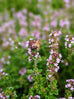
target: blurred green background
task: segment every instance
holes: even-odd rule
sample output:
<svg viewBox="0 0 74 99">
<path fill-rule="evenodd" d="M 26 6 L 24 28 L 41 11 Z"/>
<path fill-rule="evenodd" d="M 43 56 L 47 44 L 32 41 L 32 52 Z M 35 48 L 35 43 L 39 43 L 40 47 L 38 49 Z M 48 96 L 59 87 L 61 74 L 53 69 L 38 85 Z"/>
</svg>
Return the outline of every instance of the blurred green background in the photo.
<svg viewBox="0 0 74 99">
<path fill-rule="evenodd" d="M 8 9 L 8 10 L 11 14 L 11 9 L 14 8 L 15 8 L 16 11 L 23 10 L 21 9 L 25 8 L 29 11 L 37 14 L 39 13 L 39 11 L 37 7 L 38 0 L 0 0 L 0 12 L 2 12 L 6 9 Z M 63 6 L 63 2 L 64 4 L 63 0 L 51 0 L 52 2 L 52 7 L 58 9 L 58 8 L 62 8 Z"/>
</svg>

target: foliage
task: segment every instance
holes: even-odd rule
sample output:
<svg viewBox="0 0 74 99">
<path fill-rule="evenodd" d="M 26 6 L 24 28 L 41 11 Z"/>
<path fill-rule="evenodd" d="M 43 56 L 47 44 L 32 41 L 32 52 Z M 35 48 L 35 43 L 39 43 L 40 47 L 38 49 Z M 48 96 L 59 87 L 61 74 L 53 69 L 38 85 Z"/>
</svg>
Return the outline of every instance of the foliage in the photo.
<svg viewBox="0 0 74 99">
<path fill-rule="evenodd" d="M 73 62 L 74 56 L 74 50 L 73 23 L 73 0 L 71 2 L 68 0 L 20 0 L 22 1 L 16 0 L 1 0 L 0 3 L 0 11 L 1 9 L 0 16 L 0 45 L 1 49 L 0 50 L 0 99 L 73 99 L 74 95 L 74 66 L 74 60 Z"/>
</svg>

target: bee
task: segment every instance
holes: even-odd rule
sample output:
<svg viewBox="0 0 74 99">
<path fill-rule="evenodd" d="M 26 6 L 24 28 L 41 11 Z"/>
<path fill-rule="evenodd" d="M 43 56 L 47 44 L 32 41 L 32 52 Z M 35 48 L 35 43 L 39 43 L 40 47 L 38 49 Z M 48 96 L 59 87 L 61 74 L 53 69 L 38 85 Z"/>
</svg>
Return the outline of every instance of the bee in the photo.
<svg viewBox="0 0 74 99">
<path fill-rule="evenodd" d="M 37 40 L 34 44 L 32 48 L 32 50 L 38 49 L 38 51 L 41 45 L 41 41 L 39 40 Z"/>
</svg>

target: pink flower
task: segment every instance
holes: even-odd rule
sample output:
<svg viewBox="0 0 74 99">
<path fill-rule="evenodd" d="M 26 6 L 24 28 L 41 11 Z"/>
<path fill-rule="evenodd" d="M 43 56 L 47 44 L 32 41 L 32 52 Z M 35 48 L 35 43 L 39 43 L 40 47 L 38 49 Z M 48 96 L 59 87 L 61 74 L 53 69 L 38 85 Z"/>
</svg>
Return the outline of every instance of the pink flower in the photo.
<svg viewBox="0 0 74 99">
<path fill-rule="evenodd" d="M 65 47 L 67 47 L 67 42 L 65 42 Z"/>
<path fill-rule="evenodd" d="M 49 76 L 49 78 L 53 76 L 51 74 L 47 76 Z"/>
<path fill-rule="evenodd" d="M 35 37 L 37 39 L 41 38 L 40 37 L 40 31 L 36 30 L 32 32 L 31 36 Z"/>
<path fill-rule="evenodd" d="M 69 41 L 69 38 L 65 38 L 66 41 Z"/>
<path fill-rule="evenodd" d="M 58 66 L 58 64 L 56 63 L 54 63 L 54 66 Z"/>
<path fill-rule="evenodd" d="M 56 60 L 58 64 L 60 61 L 60 59 L 58 58 Z"/>
<path fill-rule="evenodd" d="M 33 96 L 35 97 L 39 99 L 40 99 L 40 96 L 39 95 L 35 95 L 37 96 Z"/>
<path fill-rule="evenodd" d="M 48 60 L 50 60 L 48 61 L 52 60 L 52 55 L 50 55 Z"/>
<path fill-rule="evenodd" d="M 28 58 L 29 62 L 32 60 L 29 56 Z"/>
<path fill-rule="evenodd" d="M 32 21 L 32 26 L 40 28 L 41 26 L 40 22 L 35 20 L 36 21 Z"/>
<path fill-rule="evenodd" d="M 53 54 L 54 53 L 53 49 L 51 49 L 50 54 Z"/>
<path fill-rule="evenodd" d="M 66 35 L 66 39 L 68 36 L 69 35 Z"/>
<path fill-rule="evenodd" d="M 69 79 L 67 80 L 65 81 L 68 82 L 71 80 Z"/>
<path fill-rule="evenodd" d="M 43 28 L 43 30 L 48 32 L 49 30 L 49 26 L 46 24 Z"/>
<path fill-rule="evenodd" d="M 54 41 L 54 39 L 51 39 L 52 44 Z"/>
<path fill-rule="evenodd" d="M 67 67 L 69 65 L 67 61 L 65 64 Z"/>
<path fill-rule="evenodd" d="M 32 99 L 33 96 L 31 95 L 30 94 L 29 99 Z"/>
<path fill-rule="evenodd" d="M 63 55 L 59 54 L 59 57 L 62 58 L 62 56 Z"/>
<path fill-rule="evenodd" d="M 25 27 L 29 25 L 28 24 L 26 21 L 19 20 L 21 21 L 19 21 L 20 25 L 25 26 Z"/>
<path fill-rule="evenodd" d="M 67 46 L 70 48 L 71 48 L 71 43 Z"/>
<path fill-rule="evenodd" d="M 28 10 L 24 9 L 21 11 L 25 14 L 28 12 L 26 11 Z"/>
<path fill-rule="evenodd" d="M 21 76 L 25 75 L 27 70 L 25 69 L 27 68 L 21 68 L 21 71 L 20 69 L 19 74 L 23 75 Z"/>
<path fill-rule="evenodd" d="M 65 3 L 69 3 L 71 1 L 69 0 L 64 0 Z"/>
<path fill-rule="evenodd" d="M 62 27 L 64 27 L 64 22 L 61 18 L 59 25 Z"/>
<path fill-rule="evenodd" d="M 29 15 L 29 17 L 33 17 L 33 13 L 30 12 Z"/>
<path fill-rule="evenodd" d="M 48 67 L 49 63 L 48 61 L 46 65 L 47 65 Z"/>
<path fill-rule="evenodd" d="M 67 87 L 71 87 L 71 84 L 67 84 Z"/>
<path fill-rule="evenodd" d="M 26 29 L 22 28 L 21 28 L 19 32 L 19 34 L 21 37 L 26 36 L 27 37 L 28 36 L 27 31 Z"/>
<path fill-rule="evenodd" d="M 73 97 L 68 97 L 68 99 L 74 99 Z"/>
<path fill-rule="evenodd" d="M 55 72 L 58 72 L 58 68 L 55 68 Z"/>
<path fill-rule="evenodd" d="M 3 47 L 7 47 L 9 44 L 9 42 L 7 41 L 5 42 L 3 42 Z"/>
<path fill-rule="evenodd" d="M 28 77 L 29 82 L 31 82 L 33 78 L 30 74 Z"/>
<path fill-rule="evenodd" d="M 66 86 L 65 84 L 65 88 L 68 88 L 67 84 Z"/>
<path fill-rule="evenodd" d="M 22 18 L 23 16 L 23 14 L 20 10 L 17 14 L 16 12 L 16 17 L 18 18 Z"/>
<path fill-rule="evenodd" d="M 67 19 L 63 20 L 61 18 L 59 25 L 62 27 L 66 26 L 67 30 L 69 27 L 70 23 Z"/>
<path fill-rule="evenodd" d="M 61 63 L 64 63 L 64 60 L 61 60 Z"/>
<path fill-rule="evenodd" d="M 35 56 L 37 58 L 39 54 L 39 52 L 37 52 Z"/>
<path fill-rule="evenodd" d="M 53 27 L 56 27 L 57 26 L 57 22 L 58 21 L 54 20 L 49 24 Z"/>
<path fill-rule="evenodd" d="M 43 1 L 42 0 L 38 0 L 39 3 Z"/>
<path fill-rule="evenodd" d="M 22 46 L 23 48 L 27 48 L 29 45 L 29 41 L 25 41 L 27 42 L 22 42 Z"/>
<path fill-rule="evenodd" d="M 31 54 L 31 50 L 32 49 L 28 48 L 28 54 L 32 55 Z"/>
<path fill-rule="evenodd" d="M 59 68 L 59 67 L 58 65 L 55 69 L 55 72 L 58 72 Z"/>
<path fill-rule="evenodd" d="M 72 86 L 70 89 L 72 92 L 74 89 Z"/>
</svg>

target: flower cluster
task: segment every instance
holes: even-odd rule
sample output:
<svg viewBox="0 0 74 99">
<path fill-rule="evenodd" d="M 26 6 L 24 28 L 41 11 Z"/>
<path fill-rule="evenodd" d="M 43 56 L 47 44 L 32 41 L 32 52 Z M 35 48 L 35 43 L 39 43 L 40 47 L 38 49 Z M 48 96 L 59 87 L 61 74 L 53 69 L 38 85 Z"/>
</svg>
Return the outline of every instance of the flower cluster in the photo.
<svg viewBox="0 0 74 99">
<path fill-rule="evenodd" d="M 57 98 L 60 99 L 67 99 L 63 97 L 61 98 Z"/>
<path fill-rule="evenodd" d="M 3 69 L 0 69 L 0 78 L 1 80 L 1 76 L 4 75 L 9 75 L 7 73 L 3 72 Z"/>
<path fill-rule="evenodd" d="M 27 70 L 25 69 L 27 68 L 21 68 L 19 72 L 19 74 L 24 75 L 25 75 Z"/>
<path fill-rule="evenodd" d="M 7 96 L 6 97 L 2 91 L 0 94 L 0 99 L 8 99 L 9 97 L 9 95 Z"/>
<path fill-rule="evenodd" d="M 67 84 L 65 86 L 65 88 L 70 88 L 71 92 L 72 91 L 74 90 L 74 79 L 70 79 L 66 80 Z"/>
<path fill-rule="evenodd" d="M 74 99 L 74 97 L 68 97 L 68 99 Z M 58 99 L 67 99 L 64 97 L 60 98 Z"/>
<path fill-rule="evenodd" d="M 32 74 L 31 76 L 30 74 L 27 78 L 29 81 L 30 83 L 33 79 Z"/>
<path fill-rule="evenodd" d="M 59 24 L 61 28 L 62 26 L 62 28 L 65 27 L 68 29 L 70 25 L 70 21 L 69 23 L 68 19 L 64 19 L 64 20 L 61 19 Z"/>
<path fill-rule="evenodd" d="M 10 62 L 11 56 L 7 55 L 9 56 L 4 55 L 3 56 L 0 60 L 1 64 L 0 65 L 3 64 L 10 64 Z"/>
<path fill-rule="evenodd" d="M 61 35 L 61 31 L 55 32 L 57 31 L 53 31 L 53 32 L 49 34 L 49 45 L 50 43 L 49 48 L 51 48 L 50 53 L 50 55 L 48 59 L 47 60 L 47 64 L 48 68 L 47 71 L 49 72 L 49 76 L 48 74 L 49 78 L 51 78 L 54 73 L 54 72 L 58 72 L 59 67 L 58 64 L 60 63 L 62 56 L 63 55 L 59 54 L 58 49 L 59 47 L 58 46 L 59 36 Z"/>
<path fill-rule="evenodd" d="M 38 95 L 34 96 L 34 97 L 31 95 L 30 94 L 29 99 L 34 99 L 32 98 L 36 99 L 40 99 L 40 96 Z"/>
<path fill-rule="evenodd" d="M 66 35 L 65 40 L 65 48 L 70 48 L 71 49 L 72 48 L 72 44 L 74 44 L 74 37 L 71 36 L 73 35 Z"/>
<path fill-rule="evenodd" d="M 69 8 L 71 7 L 70 2 L 70 0 L 64 0 L 65 4 L 66 7 Z"/>
</svg>

